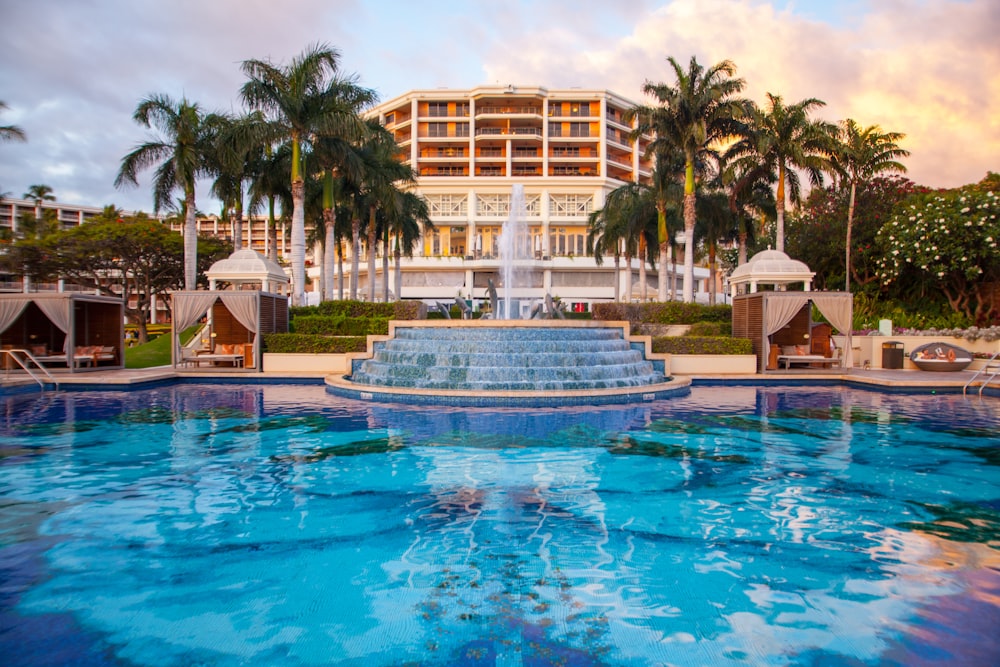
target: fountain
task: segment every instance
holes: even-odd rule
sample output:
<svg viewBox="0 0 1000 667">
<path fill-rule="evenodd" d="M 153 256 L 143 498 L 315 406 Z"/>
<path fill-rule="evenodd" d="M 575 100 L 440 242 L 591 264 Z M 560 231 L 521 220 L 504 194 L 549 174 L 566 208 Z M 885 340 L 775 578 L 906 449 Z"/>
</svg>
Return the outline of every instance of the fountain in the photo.
<svg viewBox="0 0 1000 667">
<path fill-rule="evenodd" d="M 513 184 L 508 216 L 502 227 L 499 244 L 500 270 L 504 291 L 503 306 L 503 313 L 493 317 L 509 320 L 518 319 L 512 312 L 512 296 L 517 283 L 517 260 L 528 258 L 531 254 L 524 251 L 523 246 L 527 235 L 524 220 L 526 212 L 523 184 Z M 525 245 L 530 246 L 530 242 Z"/>
<path fill-rule="evenodd" d="M 691 380 L 670 378 L 668 356 L 652 354 L 649 336 L 630 336 L 630 323 L 568 320 L 549 294 L 531 310 L 531 319 L 523 320 L 516 316 L 514 293 L 518 284 L 517 267 L 530 257 L 531 243 L 524 224 L 525 202 L 523 185 L 513 186 L 509 215 L 500 235 L 500 271 L 503 293 L 500 303 L 494 283 L 487 281 L 493 319 L 467 319 L 455 320 L 448 318 L 448 304 L 436 303 L 446 320 L 391 321 L 388 336 L 369 336 L 367 354 L 350 355 L 349 373 L 326 378 L 327 391 L 340 396 L 372 401 L 465 406 L 524 406 L 591 405 L 648 401 L 688 392 Z M 533 319 L 545 312 L 548 319 Z"/>
</svg>

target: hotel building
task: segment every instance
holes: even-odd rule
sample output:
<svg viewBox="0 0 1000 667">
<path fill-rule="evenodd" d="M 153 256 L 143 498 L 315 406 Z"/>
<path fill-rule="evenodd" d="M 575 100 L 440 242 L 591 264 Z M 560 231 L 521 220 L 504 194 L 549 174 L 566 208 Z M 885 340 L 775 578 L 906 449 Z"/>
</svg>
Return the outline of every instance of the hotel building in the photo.
<svg viewBox="0 0 1000 667">
<path fill-rule="evenodd" d="M 401 298 L 451 302 L 458 297 L 478 307 L 487 302 L 489 281 L 502 291 L 500 248 L 502 227 L 511 215 L 515 184 L 523 190 L 523 210 L 513 216 L 523 219 L 515 246 L 517 274 L 512 291 L 522 315 L 547 294 L 561 299 L 570 310 L 588 311 L 593 303 L 628 295 L 627 271 L 616 276 L 612 257 L 599 266 L 586 250 L 589 214 L 603 206 L 608 193 L 623 184 L 648 180 L 653 166 L 643 157 L 646 141 L 630 142 L 631 124 L 625 122 L 624 113 L 635 104 L 609 91 L 505 86 L 485 86 L 466 90 L 445 89 L 414 90 L 380 104 L 370 111 L 395 137 L 417 178 L 416 191 L 427 201 L 436 230 L 426 236 L 402 270 Z M 647 276 L 649 298 L 656 298 L 656 273 L 650 269 Z M 637 280 L 639 260 L 633 260 L 632 280 Z M 632 298 L 639 298 L 639 285 L 633 283 Z M 368 285 L 367 276 L 360 276 L 359 287 Z"/>
</svg>

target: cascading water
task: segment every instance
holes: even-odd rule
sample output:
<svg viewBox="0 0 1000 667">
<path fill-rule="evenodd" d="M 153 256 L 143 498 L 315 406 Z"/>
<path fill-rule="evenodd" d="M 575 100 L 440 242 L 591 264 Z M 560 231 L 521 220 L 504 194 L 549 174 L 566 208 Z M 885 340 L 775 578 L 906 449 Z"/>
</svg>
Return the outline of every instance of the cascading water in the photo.
<svg viewBox="0 0 1000 667">
<path fill-rule="evenodd" d="M 503 286 L 503 314 L 494 314 L 499 319 L 521 319 L 516 314 L 512 313 L 512 295 L 517 284 L 516 260 L 528 257 L 527 251 L 523 248 L 529 245 L 524 221 L 526 212 L 523 184 L 514 184 L 512 188 L 508 219 L 503 224 L 499 242 L 500 273 Z"/>
</svg>

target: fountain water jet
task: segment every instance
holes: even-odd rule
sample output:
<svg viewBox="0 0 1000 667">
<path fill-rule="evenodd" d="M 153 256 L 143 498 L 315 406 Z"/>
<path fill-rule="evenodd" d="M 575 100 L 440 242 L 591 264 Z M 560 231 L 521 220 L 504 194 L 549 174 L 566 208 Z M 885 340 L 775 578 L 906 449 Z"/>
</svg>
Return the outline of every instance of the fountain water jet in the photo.
<svg viewBox="0 0 1000 667">
<path fill-rule="evenodd" d="M 524 221 L 526 214 L 524 191 L 523 184 L 514 184 L 512 188 L 508 216 L 502 227 L 499 243 L 500 269 L 504 292 L 502 318 L 495 314 L 496 318 L 505 320 L 520 319 L 519 312 L 516 316 L 512 312 L 512 296 L 517 283 L 517 260 L 524 259 L 530 256 L 530 242 L 526 241 L 527 231 Z"/>
</svg>

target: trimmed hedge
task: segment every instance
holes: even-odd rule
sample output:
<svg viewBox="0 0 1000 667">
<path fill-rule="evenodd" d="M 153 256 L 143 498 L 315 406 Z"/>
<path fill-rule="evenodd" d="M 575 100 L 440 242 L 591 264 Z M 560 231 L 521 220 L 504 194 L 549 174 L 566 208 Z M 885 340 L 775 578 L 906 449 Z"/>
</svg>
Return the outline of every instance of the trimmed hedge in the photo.
<svg viewBox="0 0 1000 667">
<path fill-rule="evenodd" d="M 658 353 L 681 354 L 745 355 L 752 354 L 752 344 L 749 339 L 739 338 L 708 336 L 680 336 L 676 337 L 655 337 L 651 340 L 653 352 Z"/>
<path fill-rule="evenodd" d="M 389 319 L 384 317 L 358 318 L 349 317 L 345 315 L 297 315 L 290 323 L 291 333 L 325 336 L 365 336 L 369 334 L 382 335 L 388 334 L 388 328 Z"/>
<path fill-rule="evenodd" d="M 265 352 L 274 353 L 309 353 L 313 354 L 330 353 L 338 354 L 352 352 L 365 352 L 367 348 L 367 336 L 341 336 L 335 337 L 314 335 L 274 333 L 275 334 L 263 334 Z"/>
<path fill-rule="evenodd" d="M 289 313 L 292 319 L 303 316 L 324 316 L 371 319 L 380 318 L 402 320 L 412 320 L 421 319 L 427 307 L 421 301 L 400 301 L 384 303 L 376 303 L 353 300 L 333 300 L 323 302 L 316 306 L 304 306 L 290 308 Z"/>
<path fill-rule="evenodd" d="M 696 322 L 690 325 L 690 329 L 686 335 L 691 336 L 705 336 L 724 337 L 732 335 L 732 321 L 710 321 L 708 322 Z"/>
<path fill-rule="evenodd" d="M 699 322 L 722 322 L 731 321 L 732 307 L 726 304 L 708 306 L 695 303 L 673 302 L 674 301 L 636 304 L 618 303 L 598 303 L 593 305 L 593 320 L 625 320 L 635 323 L 674 324 L 693 324 Z"/>
</svg>

